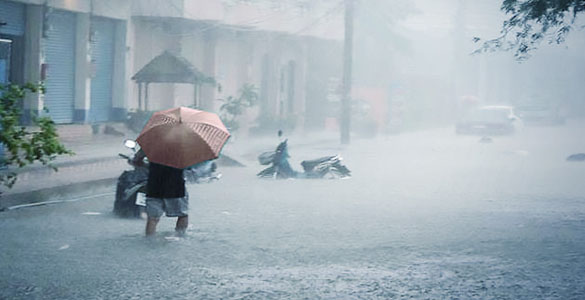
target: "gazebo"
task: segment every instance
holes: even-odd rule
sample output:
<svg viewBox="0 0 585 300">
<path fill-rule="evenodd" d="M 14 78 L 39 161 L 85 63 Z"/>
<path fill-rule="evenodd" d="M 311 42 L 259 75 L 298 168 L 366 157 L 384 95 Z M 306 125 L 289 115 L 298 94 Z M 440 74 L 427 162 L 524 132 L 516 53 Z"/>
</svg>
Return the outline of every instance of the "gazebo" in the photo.
<svg viewBox="0 0 585 300">
<path fill-rule="evenodd" d="M 185 58 L 174 54 L 168 51 L 164 51 L 163 53 L 154 58 L 135 74 L 132 78 L 138 85 L 138 109 L 144 110 L 148 110 L 148 88 L 150 83 L 180 83 L 193 84 L 194 88 L 194 106 L 199 107 L 199 93 L 201 85 L 206 83 L 215 84 L 214 78 L 205 75 L 195 67 Z"/>
</svg>

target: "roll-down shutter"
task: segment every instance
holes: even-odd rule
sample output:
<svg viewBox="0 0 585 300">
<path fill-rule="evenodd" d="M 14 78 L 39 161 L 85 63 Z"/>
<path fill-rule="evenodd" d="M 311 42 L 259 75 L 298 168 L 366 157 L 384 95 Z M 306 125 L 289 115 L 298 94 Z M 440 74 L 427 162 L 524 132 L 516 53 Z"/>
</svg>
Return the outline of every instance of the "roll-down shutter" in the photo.
<svg viewBox="0 0 585 300">
<path fill-rule="evenodd" d="M 112 103 L 112 85 L 113 75 L 114 53 L 114 43 L 115 21 L 104 18 L 92 18 L 92 31 L 91 52 L 93 71 L 93 75 L 91 83 L 91 102 L 89 119 L 93 122 L 108 121 L 110 118 L 110 114 Z"/>
<path fill-rule="evenodd" d="M 19 3 L 8 1 L 0 1 L 0 23 L 5 24 L 0 26 L 0 34 L 5 34 L 19 36 L 23 35 L 25 30 L 25 6 Z"/>
<path fill-rule="evenodd" d="M 76 14 L 67 12 L 55 10 L 49 14 L 48 21 L 50 25 L 46 36 L 43 40 L 45 55 L 45 61 L 48 65 L 46 83 L 45 106 L 49 111 L 49 116 L 57 123 L 69 123 L 73 122 L 74 104 L 75 68 L 75 56 Z"/>
</svg>

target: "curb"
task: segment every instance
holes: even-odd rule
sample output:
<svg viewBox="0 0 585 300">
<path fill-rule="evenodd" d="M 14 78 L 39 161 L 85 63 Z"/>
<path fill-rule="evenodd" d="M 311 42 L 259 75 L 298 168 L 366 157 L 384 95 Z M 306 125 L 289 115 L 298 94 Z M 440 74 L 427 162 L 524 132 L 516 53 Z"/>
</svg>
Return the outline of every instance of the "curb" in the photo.
<svg viewBox="0 0 585 300">
<path fill-rule="evenodd" d="M 4 211 L 11 210 L 11 207 L 41 202 L 67 198 L 73 195 L 77 196 L 90 195 L 107 192 L 115 192 L 117 177 L 110 178 L 95 180 L 91 180 L 82 182 L 59 186 L 14 194 L 10 194 L 0 197 L 0 211 Z"/>
<path fill-rule="evenodd" d="M 115 192 L 117 181 L 120 174 L 116 173 L 112 177 L 99 179 L 91 179 L 84 181 L 23 192 L 8 194 L 4 194 L 0 196 L 0 211 L 7 211 L 15 208 L 32 206 L 36 203 L 53 202 L 59 202 L 58 199 L 65 199 L 73 196 L 78 197 L 83 197 L 100 193 L 111 192 Z M 113 158 L 108 157 L 104 158 L 96 158 L 60 163 L 57 167 L 90 165 L 119 159 L 116 157 Z M 242 163 L 226 154 L 220 156 L 217 160 L 218 165 L 224 167 L 246 167 Z M 48 170 L 46 166 L 40 166 L 27 170 L 23 170 L 20 174 L 30 172 L 44 172 Z"/>
<path fill-rule="evenodd" d="M 93 164 L 112 161 L 114 160 L 118 160 L 121 158 L 118 156 L 104 156 L 106 157 L 88 158 L 75 160 L 55 162 L 50 163 L 50 167 L 51 166 L 58 168 L 64 168 L 72 166 Z M 43 172 L 50 169 L 49 165 L 42 165 L 37 164 L 28 166 L 15 170 L 15 171 L 19 176 L 26 173 L 39 172 Z"/>
<path fill-rule="evenodd" d="M 116 171 L 116 174 L 107 174 L 106 178 L 94 179 L 90 179 L 74 183 L 43 188 L 34 190 L 15 193 L 5 193 L 0 196 L 0 211 L 6 211 L 18 208 L 34 206 L 35 204 L 58 203 L 66 199 L 73 197 L 82 197 L 109 192 L 114 193 L 116 188 L 117 180 L 120 174 Z M 76 167 L 87 168 L 103 168 L 102 164 L 105 164 L 119 160 L 118 156 L 99 157 L 87 158 L 76 160 L 67 160 L 53 163 L 52 165 L 58 168 Z M 216 160 L 219 167 L 246 167 L 245 160 L 236 153 L 224 153 Z M 30 166 L 17 171 L 18 175 L 33 176 L 52 171 L 46 166 L 36 165 L 38 166 Z M 322 139 L 308 143 L 303 143 L 295 144 L 296 147 L 303 148 L 307 146 L 312 146 L 325 144 L 333 142 L 333 139 Z M 45 176 L 40 176 L 41 180 Z"/>
</svg>

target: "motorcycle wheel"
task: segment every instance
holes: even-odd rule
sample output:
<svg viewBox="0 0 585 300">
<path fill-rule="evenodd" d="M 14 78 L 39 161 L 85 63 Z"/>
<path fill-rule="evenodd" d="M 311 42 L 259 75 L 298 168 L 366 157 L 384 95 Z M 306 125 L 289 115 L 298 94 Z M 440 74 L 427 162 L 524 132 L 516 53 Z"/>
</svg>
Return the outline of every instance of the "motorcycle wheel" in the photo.
<svg viewBox="0 0 585 300">
<path fill-rule="evenodd" d="M 270 178 L 274 177 L 275 173 L 275 168 L 272 166 L 263 170 L 257 174 L 258 177 L 263 178 Z"/>
<path fill-rule="evenodd" d="M 340 166 L 335 166 L 332 168 L 331 168 L 329 173 L 332 175 L 333 179 L 341 179 L 346 178 L 351 176 L 350 173 L 349 169 L 342 165 L 338 165 Z"/>
<path fill-rule="evenodd" d="M 127 218 L 141 218 L 143 213 L 145 212 L 145 208 L 142 206 L 134 204 L 136 203 L 137 192 L 126 199 L 124 199 L 124 192 L 127 187 L 127 182 L 125 179 L 125 173 L 123 173 L 118 181 L 116 189 L 116 196 L 113 210 L 114 214 L 120 217 Z"/>
</svg>

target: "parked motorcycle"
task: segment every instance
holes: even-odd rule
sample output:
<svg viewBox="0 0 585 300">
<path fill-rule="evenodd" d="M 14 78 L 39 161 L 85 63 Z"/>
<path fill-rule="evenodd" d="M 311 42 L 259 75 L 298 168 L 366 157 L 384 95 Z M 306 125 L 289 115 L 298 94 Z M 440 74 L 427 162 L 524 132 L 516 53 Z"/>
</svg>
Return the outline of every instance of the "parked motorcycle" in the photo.
<svg viewBox="0 0 585 300">
<path fill-rule="evenodd" d="M 298 172 L 292 169 L 288 161 L 289 158 L 287 140 L 285 140 L 278 145 L 275 151 L 264 152 L 257 157 L 261 165 L 271 165 L 257 174 L 258 177 L 265 178 L 274 178 L 278 179 L 295 178 L 329 178 L 333 179 L 342 178 L 346 178 L 351 176 L 351 172 L 346 166 L 341 163 L 342 159 L 341 155 L 327 156 L 311 160 L 307 160 L 300 162 L 304 172 Z"/>
<path fill-rule="evenodd" d="M 133 151 L 132 155 L 119 154 L 119 156 L 127 160 L 128 164 L 134 167 L 132 170 L 126 170 L 119 176 L 116 189 L 116 196 L 113 211 L 117 216 L 131 218 L 140 218 L 145 211 L 146 201 L 146 188 L 149 169 L 146 157 L 143 162 L 135 162 L 134 158 L 137 152 L 137 143 L 132 140 L 125 140 L 124 145 Z M 218 167 L 214 161 L 206 161 L 184 169 L 184 176 L 187 183 L 196 183 L 211 182 L 221 178 L 221 174 L 216 172 Z"/>
<path fill-rule="evenodd" d="M 145 200 L 144 196 L 146 192 L 146 185 L 148 178 L 148 163 L 137 164 L 134 160 L 134 156 L 136 155 L 136 142 L 131 140 L 125 140 L 123 144 L 134 152 L 131 156 L 120 153 L 119 156 L 127 160 L 128 164 L 134 167 L 132 170 L 125 170 L 119 177 L 117 182 L 115 199 L 113 212 L 118 216 L 123 217 L 141 217 L 145 207 Z"/>
<path fill-rule="evenodd" d="M 187 183 L 209 183 L 213 181 L 221 179 L 222 174 L 217 172 L 217 164 L 213 161 L 205 161 L 191 167 L 184 169 L 184 176 Z"/>
</svg>

